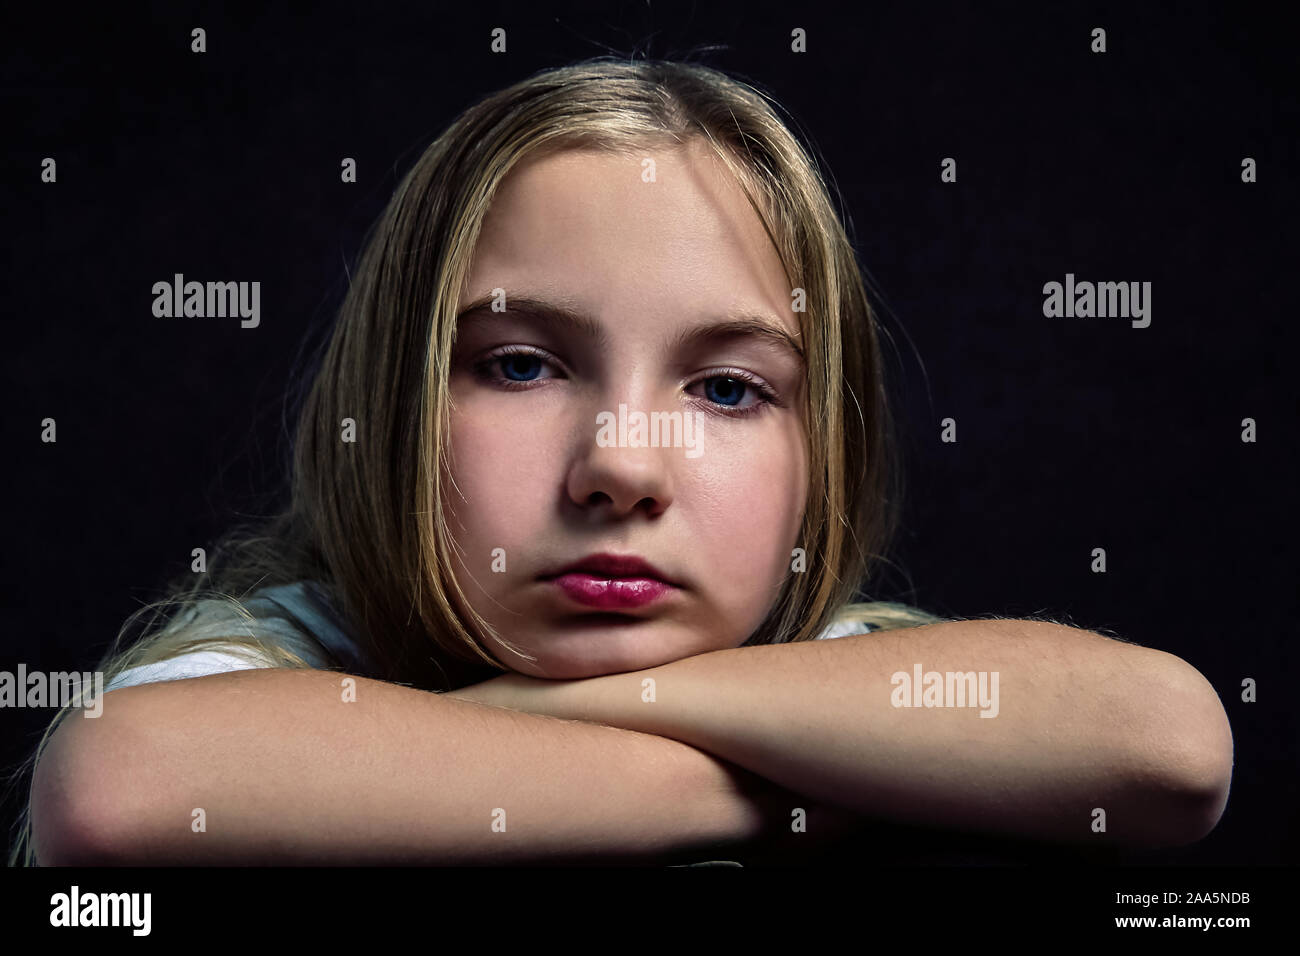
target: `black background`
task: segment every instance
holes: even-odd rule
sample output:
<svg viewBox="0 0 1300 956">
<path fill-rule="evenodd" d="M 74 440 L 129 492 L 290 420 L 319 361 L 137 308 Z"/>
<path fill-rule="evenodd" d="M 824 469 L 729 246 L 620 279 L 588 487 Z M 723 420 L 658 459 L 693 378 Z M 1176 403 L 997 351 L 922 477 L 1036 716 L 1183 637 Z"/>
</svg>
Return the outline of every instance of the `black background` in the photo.
<svg viewBox="0 0 1300 956">
<path fill-rule="evenodd" d="M 475 99 L 542 68 L 596 55 L 693 57 L 761 85 L 789 111 L 837 185 L 890 342 L 889 367 L 904 438 L 908 498 L 894 566 L 873 591 L 950 616 L 1049 616 L 1183 656 L 1216 686 L 1232 722 L 1237 756 L 1230 804 L 1216 831 L 1193 847 L 1130 855 L 1137 862 L 1294 863 L 1297 859 L 1296 639 L 1294 393 L 1296 109 L 1293 36 L 1263 9 L 1240 4 L 873 5 L 775 4 L 329 4 L 257 14 L 200 2 L 93 13 L 50 5 L 3 15 L 3 99 L 5 548 L 0 669 L 90 670 L 124 618 L 237 516 L 261 513 L 289 448 L 285 396 L 303 372 L 306 350 L 328 332 L 363 236 L 409 165 L 452 118 Z M 261 327 L 241 330 L 238 319 L 154 318 L 151 285 L 178 272 L 202 280 L 261 280 Z M 1044 318 L 1042 286 L 1070 272 L 1079 280 L 1152 282 L 1152 325 L 1139 330 L 1122 318 Z M 52 711 L 0 711 L 6 765 L 27 755 Z M 491 54 L 489 31 L 506 27 L 509 53 Z M 357 158 L 359 183 L 339 182 L 343 156 Z M 940 183 L 940 159 L 957 158 L 958 183 Z M 958 444 L 939 442 L 939 421 L 957 419 Z M 807 29 L 808 53 L 790 53 L 790 30 Z M 45 156 L 58 160 L 58 184 L 39 181 Z M 207 29 L 207 53 L 190 53 L 192 27 Z M 1240 702 L 1241 680 L 1258 680 L 1259 702 Z M 57 419 L 58 443 L 40 442 L 40 421 Z M 1108 52 L 1090 53 L 1090 31 L 1106 28 Z M 1244 156 L 1258 161 L 1258 183 L 1240 182 Z M 1240 442 L 1242 418 L 1258 421 L 1258 442 Z M 1106 548 L 1107 573 L 1090 572 L 1092 548 Z"/>
</svg>

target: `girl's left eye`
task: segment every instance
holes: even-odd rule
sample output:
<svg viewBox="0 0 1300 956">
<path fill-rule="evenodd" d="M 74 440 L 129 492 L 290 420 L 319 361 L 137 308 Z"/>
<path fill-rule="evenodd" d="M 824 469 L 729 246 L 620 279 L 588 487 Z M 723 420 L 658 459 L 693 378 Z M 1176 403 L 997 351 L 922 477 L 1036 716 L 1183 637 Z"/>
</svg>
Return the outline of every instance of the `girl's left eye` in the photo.
<svg viewBox="0 0 1300 956">
<path fill-rule="evenodd" d="M 738 418 L 760 413 L 768 406 L 778 404 L 777 397 L 773 390 L 749 374 L 729 369 L 726 373 L 707 376 L 693 384 L 702 386 L 703 397 L 723 415 Z M 743 405 L 747 392 L 753 393 L 753 402 Z"/>
</svg>

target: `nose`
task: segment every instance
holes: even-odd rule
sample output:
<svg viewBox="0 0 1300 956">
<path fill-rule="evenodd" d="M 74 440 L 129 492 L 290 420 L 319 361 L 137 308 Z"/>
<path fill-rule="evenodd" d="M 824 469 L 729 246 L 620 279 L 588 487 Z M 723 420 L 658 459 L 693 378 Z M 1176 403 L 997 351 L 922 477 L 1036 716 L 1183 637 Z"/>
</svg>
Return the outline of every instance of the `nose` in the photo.
<svg viewBox="0 0 1300 956">
<path fill-rule="evenodd" d="M 583 511 L 591 513 L 603 511 L 620 518 L 641 509 L 649 517 L 659 516 L 671 505 L 673 498 L 673 473 L 669 458 L 674 452 L 681 458 L 681 449 L 658 447 L 640 447 L 617 440 L 633 432 L 617 419 L 631 420 L 635 407 L 624 403 L 621 410 L 617 405 L 604 417 L 605 427 L 603 437 L 596 413 L 591 415 L 582 429 L 583 438 L 569 469 L 566 489 L 569 499 Z"/>
</svg>

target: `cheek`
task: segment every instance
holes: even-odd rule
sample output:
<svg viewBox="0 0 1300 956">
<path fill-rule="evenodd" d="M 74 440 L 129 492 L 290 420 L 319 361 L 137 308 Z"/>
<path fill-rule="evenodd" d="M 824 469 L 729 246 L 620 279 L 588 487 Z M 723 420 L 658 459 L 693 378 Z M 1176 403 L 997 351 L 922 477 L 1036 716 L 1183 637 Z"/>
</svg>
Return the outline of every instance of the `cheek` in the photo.
<svg viewBox="0 0 1300 956">
<path fill-rule="evenodd" d="M 466 563 L 476 573 L 489 568 L 494 548 L 503 548 L 507 559 L 521 555 L 528 542 L 537 539 L 547 518 L 546 494 L 556 481 L 547 443 L 540 441 L 537 428 L 522 416 L 497 414 L 493 408 L 471 404 L 459 407 L 453 412 L 449 438 L 449 474 L 455 485 L 446 481 L 443 496 L 451 532 L 462 549 Z"/>
<path fill-rule="evenodd" d="M 758 606 L 773 598 L 790 572 L 791 549 L 801 544 L 796 540 L 805 500 L 807 485 L 805 453 L 801 442 L 782 433 L 756 447 L 752 442 L 732 450 L 717 448 L 713 460 L 700 471 L 688 493 L 695 503 L 689 506 L 698 519 L 693 542 L 703 553 L 698 566 L 708 569 L 712 587 L 729 607 Z"/>
</svg>

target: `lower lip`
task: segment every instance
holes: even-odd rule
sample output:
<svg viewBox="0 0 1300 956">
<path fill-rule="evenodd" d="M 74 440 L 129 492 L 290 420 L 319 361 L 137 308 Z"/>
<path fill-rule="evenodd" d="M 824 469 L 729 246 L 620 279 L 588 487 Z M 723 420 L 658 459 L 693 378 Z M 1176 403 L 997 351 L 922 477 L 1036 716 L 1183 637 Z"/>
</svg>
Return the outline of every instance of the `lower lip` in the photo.
<svg viewBox="0 0 1300 956">
<path fill-rule="evenodd" d="M 658 579 L 644 578 L 603 578 L 587 573 L 576 572 L 564 574 L 550 580 L 572 600 L 588 606 L 605 609 L 631 608 L 644 606 L 662 598 L 676 588 Z"/>
</svg>

